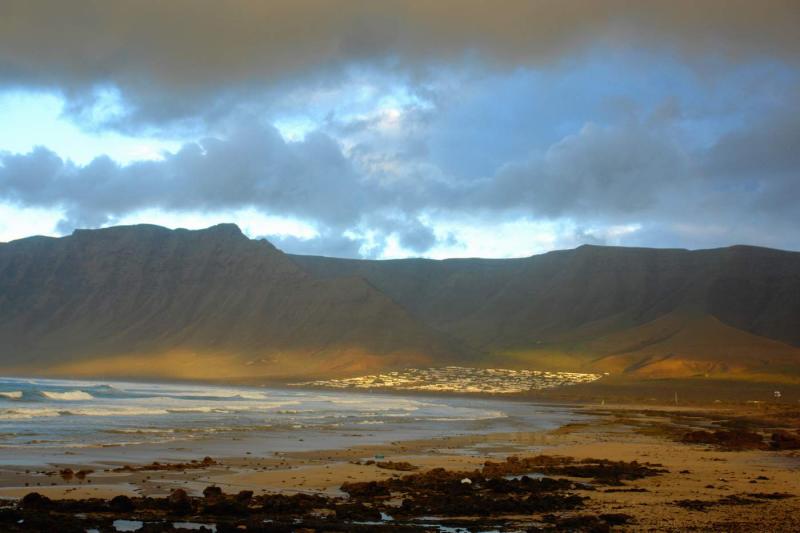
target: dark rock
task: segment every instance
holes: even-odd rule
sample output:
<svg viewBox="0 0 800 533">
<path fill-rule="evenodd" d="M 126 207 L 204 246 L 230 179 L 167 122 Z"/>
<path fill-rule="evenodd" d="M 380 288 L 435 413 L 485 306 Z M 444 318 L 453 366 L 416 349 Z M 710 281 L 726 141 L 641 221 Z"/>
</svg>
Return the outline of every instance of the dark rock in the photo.
<svg viewBox="0 0 800 533">
<path fill-rule="evenodd" d="M 596 516 L 588 515 L 578 516 L 560 519 L 555 523 L 557 530 L 564 530 L 572 532 L 597 533 L 606 533 L 610 531 L 610 525 Z"/>
<path fill-rule="evenodd" d="M 252 500 L 254 492 L 250 490 L 242 490 L 235 496 L 235 500 L 240 503 L 247 505 Z"/>
<path fill-rule="evenodd" d="M 203 494 L 204 498 L 210 502 L 218 501 L 223 498 L 223 493 L 221 488 L 216 486 L 208 486 L 203 490 Z"/>
<path fill-rule="evenodd" d="M 330 508 L 332 504 L 331 500 L 323 496 L 303 494 L 288 495 L 282 494 L 270 494 L 261 496 L 255 498 L 256 503 L 260 504 L 262 511 L 271 515 L 302 515 L 316 508 Z"/>
<path fill-rule="evenodd" d="M 402 471 L 413 471 L 419 468 L 407 462 L 397 462 L 387 461 L 385 462 L 377 462 L 376 465 L 379 468 L 391 470 Z"/>
<path fill-rule="evenodd" d="M 543 474 L 585 478 L 593 478 L 595 482 L 614 485 L 620 485 L 622 480 L 634 480 L 657 475 L 666 472 L 659 464 L 603 460 L 599 459 L 588 459 L 577 461 L 570 457 L 558 457 L 542 455 L 526 458 L 508 457 L 504 463 L 486 462 L 482 471 L 486 477 L 495 477 L 526 474 L 536 472 Z"/>
<path fill-rule="evenodd" d="M 82 469 L 75 473 L 75 477 L 81 480 L 85 479 L 88 475 L 94 472 L 93 470 L 89 469 Z"/>
<path fill-rule="evenodd" d="M 52 501 L 47 497 L 36 492 L 32 492 L 23 497 L 20 503 L 20 508 L 27 510 L 43 510 L 52 507 Z"/>
<path fill-rule="evenodd" d="M 178 488 L 171 492 L 167 499 L 168 507 L 170 511 L 176 514 L 186 514 L 192 510 L 192 503 L 190 498 L 185 490 Z"/>
<path fill-rule="evenodd" d="M 604 514 L 600 514 L 599 518 L 604 521 L 608 524 L 612 526 L 619 525 L 623 525 L 628 523 L 632 520 L 632 516 L 622 513 L 608 513 Z"/>
<path fill-rule="evenodd" d="M 772 433 L 769 445 L 771 449 L 778 450 L 796 450 L 800 449 L 800 433 L 794 434 L 784 430 L 780 430 Z"/>
<path fill-rule="evenodd" d="M 5 525 L 4 529 L 10 529 L 10 525 L 16 525 L 22 518 L 22 514 L 18 510 L 10 508 L 0 508 L 0 525 Z"/>
<path fill-rule="evenodd" d="M 363 503 L 357 502 L 336 506 L 335 512 L 337 519 L 344 520 L 369 521 L 376 521 L 381 519 L 381 515 L 378 510 L 366 507 Z"/>
<path fill-rule="evenodd" d="M 752 493 L 754 494 L 736 495 L 737 494 L 725 496 L 716 500 L 680 500 L 675 502 L 676 505 L 688 509 L 698 511 L 706 511 L 709 507 L 724 506 L 733 506 L 759 504 L 765 503 L 766 500 L 777 499 L 781 499 L 794 496 L 789 494 L 775 493 L 770 494 L 762 493 Z"/>
<path fill-rule="evenodd" d="M 129 497 L 122 495 L 118 495 L 112 499 L 109 503 L 110 508 L 114 511 L 119 512 L 132 512 L 135 508 L 133 501 Z"/>
<path fill-rule="evenodd" d="M 700 430 L 684 434 L 680 441 L 689 444 L 710 444 L 722 449 L 732 451 L 756 449 L 761 449 L 765 448 L 762 436 L 756 433 L 743 430 L 733 430 L 729 431 L 719 430 L 711 432 L 709 431 Z"/>
<path fill-rule="evenodd" d="M 157 471 L 184 471 L 190 469 L 198 469 L 205 468 L 219 464 L 210 457 L 205 457 L 202 461 L 192 460 L 187 463 L 162 463 L 155 461 L 149 465 L 137 466 L 126 465 L 110 470 L 113 472 L 134 472 Z M 91 473 L 91 470 L 81 471 L 86 474 Z"/>
<path fill-rule="evenodd" d="M 747 496 L 753 498 L 768 500 L 778 500 L 790 498 L 795 497 L 794 494 L 773 492 L 774 493 L 748 493 Z"/>
<path fill-rule="evenodd" d="M 353 498 L 358 498 L 369 499 L 387 497 L 390 495 L 390 490 L 386 485 L 375 481 L 368 482 L 345 483 L 340 487 L 342 491 L 348 494 Z"/>
</svg>

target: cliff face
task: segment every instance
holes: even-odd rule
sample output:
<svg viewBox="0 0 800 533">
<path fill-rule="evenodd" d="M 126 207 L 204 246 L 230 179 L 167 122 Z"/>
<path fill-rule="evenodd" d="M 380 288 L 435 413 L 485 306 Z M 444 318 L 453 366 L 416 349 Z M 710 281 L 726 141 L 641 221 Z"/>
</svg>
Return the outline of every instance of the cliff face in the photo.
<svg viewBox="0 0 800 533">
<path fill-rule="evenodd" d="M 379 367 L 425 362 L 434 357 L 448 360 L 455 355 L 446 338 L 416 321 L 403 309 L 360 278 L 316 279 L 298 267 L 290 258 L 265 241 L 250 241 L 234 225 L 220 225 L 202 231 L 170 230 L 154 226 L 137 226 L 78 232 L 61 239 L 35 237 L 0 245 L 0 360 L 4 366 L 48 371 L 63 368 L 71 373 L 125 374 L 126 368 L 137 369 L 132 374 L 208 377 L 345 373 Z"/>
<path fill-rule="evenodd" d="M 612 318 L 616 324 L 643 324 L 671 312 L 708 314 L 733 327 L 800 347 L 800 254 L 746 246 L 698 251 L 584 246 L 574 250 L 560 251 L 522 259 L 492 260 L 485 259 L 364 261 L 305 256 L 290 256 L 301 266 L 318 277 L 326 279 L 356 275 L 361 276 L 427 322 L 484 346 L 508 346 L 558 338 L 575 333 L 577 328 Z"/>
<path fill-rule="evenodd" d="M 535 366 L 606 370 L 652 376 L 724 374 L 732 376 L 795 375 L 800 368 L 800 254 L 753 247 L 738 246 L 722 249 L 695 251 L 584 246 L 574 250 L 561 251 L 520 259 L 496 260 L 485 259 L 368 261 L 292 256 L 296 262 L 321 279 L 360 275 L 424 322 L 498 358 Z"/>
<path fill-rule="evenodd" d="M 198 231 L 170 230 L 150 225 L 80 231 L 60 239 L 34 237 L 0 245 L 0 370 L 19 373 L 137 377 L 238 378 L 343 375 L 394 367 L 460 363 L 506 365 L 552 369 L 603 370 L 641 376 L 677 376 L 712 374 L 730 377 L 800 377 L 800 254 L 744 246 L 702 251 L 640 249 L 587 246 L 520 259 L 498 260 L 479 259 L 369 261 L 286 255 L 265 241 L 251 241 L 231 224 Z"/>
</svg>

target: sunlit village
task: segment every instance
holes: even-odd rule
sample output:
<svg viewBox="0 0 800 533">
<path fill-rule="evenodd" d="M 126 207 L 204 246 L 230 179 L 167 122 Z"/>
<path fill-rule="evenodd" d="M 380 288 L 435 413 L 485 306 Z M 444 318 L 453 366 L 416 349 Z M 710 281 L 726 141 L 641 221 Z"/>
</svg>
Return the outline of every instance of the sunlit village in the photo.
<svg viewBox="0 0 800 533">
<path fill-rule="evenodd" d="M 305 386 L 344 389 L 388 389 L 414 391 L 508 394 L 520 393 L 532 390 L 540 390 L 595 381 L 603 375 L 592 373 L 558 372 L 489 368 L 485 369 L 454 366 L 437 368 L 410 368 L 405 370 L 341 379 L 319 380 L 292 384 L 296 386 Z"/>
</svg>

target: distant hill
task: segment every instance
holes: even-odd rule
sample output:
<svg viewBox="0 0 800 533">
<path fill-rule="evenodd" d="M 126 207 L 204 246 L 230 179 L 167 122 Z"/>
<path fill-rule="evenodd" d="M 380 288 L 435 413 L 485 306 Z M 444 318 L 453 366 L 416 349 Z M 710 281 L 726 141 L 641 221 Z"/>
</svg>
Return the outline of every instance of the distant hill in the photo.
<svg viewBox="0 0 800 533">
<path fill-rule="evenodd" d="M 320 280 L 306 273 L 287 256 L 267 242 L 247 239 L 235 225 L 220 225 L 201 231 L 173 230 L 143 225 L 95 230 L 81 230 L 61 239 L 34 237 L 0 245 L 0 367 L 19 373 L 153 377 L 214 378 L 346 374 L 393 366 L 424 365 L 456 358 L 451 340 L 425 326 L 359 276 Z"/>
<path fill-rule="evenodd" d="M 250 240 L 231 224 L 198 231 L 173 230 L 145 225 L 78 231 L 64 238 L 34 237 L 0 245 L 0 372 L 81 376 L 231 379 L 346 375 L 398 367 L 460 364 L 602 371 L 635 377 L 681 377 L 697 375 L 732 378 L 797 380 L 800 376 L 800 253 L 742 246 L 700 251 L 585 246 L 521 259 L 481 259 L 369 261 L 286 255 L 265 241 Z"/>
<path fill-rule="evenodd" d="M 609 371 L 652 377 L 702 375 L 784 378 L 800 375 L 800 253 L 745 246 L 695 251 L 684 250 L 583 246 L 574 250 L 558 251 L 521 259 L 490 260 L 480 259 L 364 261 L 305 256 L 290 256 L 303 268 L 324 280 L 356 275 L 366 279 L 422 321 L 490 355 L 490 360 L 535 367 Z"/>
</svg>

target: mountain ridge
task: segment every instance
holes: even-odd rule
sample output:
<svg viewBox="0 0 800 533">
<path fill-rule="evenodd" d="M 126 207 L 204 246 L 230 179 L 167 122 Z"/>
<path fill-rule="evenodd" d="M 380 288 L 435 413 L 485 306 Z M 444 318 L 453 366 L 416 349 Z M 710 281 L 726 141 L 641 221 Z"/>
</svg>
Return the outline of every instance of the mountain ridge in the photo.
<svg viewBox="0 0 800 533">
<path fill-rule="evenodd" d="M 609 372 L 636 377 L 680 377 L 706 375 L 747 379 L 755 376 L 788 379 L 800 377 L 800 253 L 746 245 L 700 250 L 609 247 L 592 245 L 514 259 L 430 259 L 360 260 L 286 254 L 264 239 L 250 240 L 232 223 L 199 230 L 171 230 L 150 224 L 77 231 L 65 238 L 31 237 L 0 244 L 0 367 L 14 372 L 45 369 L 52 374 L 155 377 L 218 378 L 345 375 L 406 366 L 436 366 L 450 363 Z"/>
<path fill-rule="evenodd" d="M 131 226 L 76 232 L 64 239 L 15 241 L 0 248 L 0 361 L 35 368 L 64 362 L 69 373 L 92 374 L 92 368 L 115 374 L 138 357 L 158 361 L 159 355 L 177 358 L 174 371 L 193 377 L 213 376 L 215 372 L 197 372 L 197 367 L 227 360 L 232 364 L 218 364 L 221 375 L 272 375 L 358 371 L 393 364 L 425 363 L 432 354 L 449 359 L 451 350 L 443 336 L 421 325 L 386 297 L 356 277 L 334 280 L 315 280 L 269 242 L 250 240 L 232 226 L 217 226 L 201 231 L 169 230 L 155 226 Z M 126 362 L 109 366 L 109 361 L 122 357 Z M 193 358 L 204 361 L 203 365 L 192 364 Z"/>
<path fill-rule="evenodd" d="M 293 256 L 304 268 L 326 278 L 356 273 L 370 280 L 426 323 L 512 362 L 540 366 L 548 364 L 579 370 L 607 369 L 617 372 L 630 372 L 629 360 L 660 347 L 656 352 L 682 363 L 681 377 L 689 374 L 728 373 L 733 366 L 743 374 L 796 374 L 800 355 L 800 253 L 741 245 L 707 250 L 660 249 L 589 246 L 510 260 L 392 260 L 388 262 Z M 606 346 L 615 333 L 636 330 L 671 315 L 677 317 L 669 331 L 684 344 L 670 345 L 646 328 L 638 330 L 645 335 L 625 345 Z M 702 329 L 692 324 L 695 319 L 715 331 L 714 343 L 697 343 L 692 337 L 702 336 Z M 725 337 L 735 336 L 740 346 L 745 341 L 734 332 L 743 330 L 754 355 L 744 354 Z M 608 360 L 611 351 L 627 354 L 618 365 L 597 365 L 591 361 Z M 706 317 L 716 320 L 730 330 L 725 336 Z M 439 300 L 436 286 L 449 285 L 451 289 Z M 633 372 L 640 375 L 650 373 L 655 365 L 645 365 Z M 774 365 L 760 363 L 760 355 L 775 359 Z M 682 327 L 695 333 L 677 335 Z M 666 369 L 655 376 L 671 376 Z"/>
</svg>

